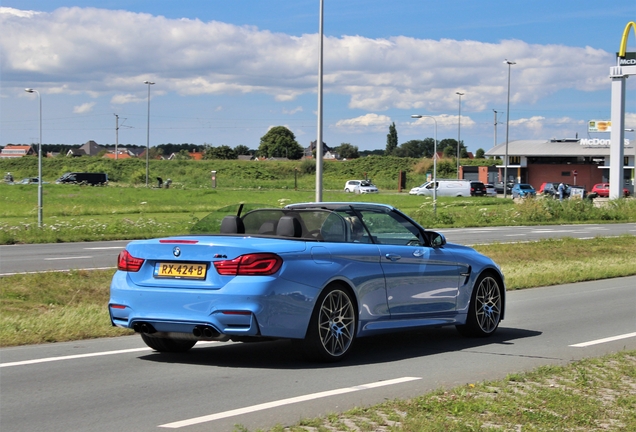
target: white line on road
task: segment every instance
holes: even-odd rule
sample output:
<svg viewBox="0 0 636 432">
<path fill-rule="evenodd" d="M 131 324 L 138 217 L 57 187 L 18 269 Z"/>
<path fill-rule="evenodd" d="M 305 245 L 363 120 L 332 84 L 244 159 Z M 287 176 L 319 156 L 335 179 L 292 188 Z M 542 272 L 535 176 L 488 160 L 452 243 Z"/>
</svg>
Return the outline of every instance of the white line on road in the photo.
<svg viewBox="0 0 636 432">
<path fill-rule="evenodd" d="M 631 333 L 610 337 L 577 344 L 569 345 L 571 347 L 578 347 L 576 348 L 586 347 L 590 346 L 618 340 L 634 337 L 636 337 L 636 332 Z"/>
<path fill-rule="evenodd" d="M 119 249 L 123 249 L 127 246 L 123 245 L 122 246 L 106 247 L 97 247 L 83 248 L 86 250 L 100 250 Z"/>
<path fill-rule="evenodd" d="M 61 270 L 48 270 L 40 271 L 20 272 L 4 273 L 0 273 L 0 277 L 5 276 L 9 276 L 23 274 L 34 274 L 54 272 L 67 272 L 74 271 L 71 269 L 63 269 Z M 99 267 L 95 268 L 83 268 L 80 270 L 84 271 L 99 270 L 105 270 L 114 269 L 117 267 Z"/>
<path fill-rule="evenodd" d="M 212 421 L 225 418 L 254 412 L 296 403 L 337 395 L 391 385 L 422 379 L 419 377 L 403 377 L 395 379 L 371 383 L 362 385 L 326 391 L 265 403 L 237 409 L 199 417 L 181 421 L 160 425 L 158 427 L 174 429 Z"/>
<path fill-rule="evenodd" d="M 94 257 L 92 256 L 75 256 L 71 257 L 63 257 L 47 258 L 43 259 L 49 261 L 59 260 L 63 260 L 80 259 L 89 259 Z"/>
<path fill-rule="evenodd" d="M 523 236 L 525 236 L 528 234 L 506 234 L 506 237 Z"/>
<path fill-rule="evenodd" d="M 103 356 L 121 354 L 145 351 L 152 351 L 147 347 L 142 348 L 138 348 L 119 350 L 107 351 L 91 353 L 73 355 L 35 359 L 14 362 L 0 363 L 0 368 L 6 367 L 30 365 L 49 362 L 69 360 L 86 358 Z M 220 343 L 215 341 L 197 341 L 197 346 Z"/>
<path fill-rule="evenodd" d="M 137 348 L 135 349 L 131 349 L 111 351 L 91 353 L 74 355 L 36 359 L 15 362 L 5 363 L 0 363 L 0 368 L 4 367 L 19 366 L 58 361 L 93 357 L 111 355 L 116 354 L 120 354 L 150 350 L 150 348 Z"/>
</svg>

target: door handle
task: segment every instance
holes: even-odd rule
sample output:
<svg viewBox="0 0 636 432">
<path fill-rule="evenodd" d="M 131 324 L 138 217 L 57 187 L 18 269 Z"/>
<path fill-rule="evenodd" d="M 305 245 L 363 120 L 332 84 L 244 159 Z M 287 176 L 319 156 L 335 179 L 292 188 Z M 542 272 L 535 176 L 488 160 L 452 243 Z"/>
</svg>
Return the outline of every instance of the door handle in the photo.
<svg viewBox="0 0 636 432">
<path fill-rule="evenodd" d="M 402 258 L 400 257 L 402 256 L 395 254 L 391 254 L 387 253 L 385 256 L 385 258 L 391 261 L 396 261 Z"/>
</svg>

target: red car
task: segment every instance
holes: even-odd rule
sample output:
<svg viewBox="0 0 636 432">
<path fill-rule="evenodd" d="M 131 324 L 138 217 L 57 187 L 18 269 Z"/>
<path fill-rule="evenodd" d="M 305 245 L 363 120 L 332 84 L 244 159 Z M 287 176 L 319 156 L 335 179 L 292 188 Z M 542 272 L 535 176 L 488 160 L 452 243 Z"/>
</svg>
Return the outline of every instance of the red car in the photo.
<svg viewBox="0 0 636 432">
<path fill-rule="evenodd" d="M 591 193 L 595 193 L 600 197 L 608 197 L 609 195 L 609 190 L 610 188 L 609 183 L 600 183 L 594 185 L 591 191 Z M 629 190 L 625 188 L 623 188 L 623 196 L 627 197 L 628 195 L 629 197 Z"/>
</svg>

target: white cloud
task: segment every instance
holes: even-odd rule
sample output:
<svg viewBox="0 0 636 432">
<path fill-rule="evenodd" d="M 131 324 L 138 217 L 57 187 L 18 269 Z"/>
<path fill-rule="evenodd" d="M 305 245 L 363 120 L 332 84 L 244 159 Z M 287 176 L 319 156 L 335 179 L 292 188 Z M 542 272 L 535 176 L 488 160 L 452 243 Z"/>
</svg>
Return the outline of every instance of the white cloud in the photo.
<svg viewBox="0 0 636 432">
<path fill-rule="evenodd" d="M 81 105 L 73 107 L 73 113 L 80 114 L 91 112 L 96 103 L 97 102 L 88 102 L 90 103 L 85 103 Z"/>
<path fill-rule="evenodd" d="M 303 111 L 303 107 L 301 106 L 299 106 L 290 110 L 284 109 L 281 111 L 285 114 L 287 114 L 292 115 Z"/>
<path fill-rule="evenodd" d="M 122 94 L 118 95 L 114 95 L 111 99 L 111 103 L 114 104 L 119 104 L 136 103 L 147 100 L 147 98 L 144 98 L 137 95 L 129 94 Z"/>
<path fill-rule="evenodd" d="M 350 119 L 338 120 L 334 127 L 342 131 L 354 132 L 367 131 L 376 131 L 387 130 L 391 123 L 390 117 L 373 113 L 370 113 L 365 115 Z"/>
<path fill-rule="evenodd" d="M 81 92 L 95 94 L 117 93 L 111 98 L 113 103 L 137 102 L 144 99 L 143 80 L 150 79 L 159 83 L 164 90 L 184 95 L 261 93 L 270 95 L 278 102 L 291 101 L 304 94 L 316 92 L 317 34 L 294 36 L 213 21 L 205 22 L 194 19 L 174 19 L 133 12 L 74 7 L 58 9 L 50 13 L 36 13 L 7 8 L 0 8 L 0 25 L 3 30 L 0 46 L 3 87 L 21 90 L 25 73 L 50 86 L 45 91 Z M 324 76 L 325 92 L 349 96 L 349 107 L 374 112 L 395 108 L 438 112 L 455 109 L 457 105 L 456 91 L 460 89 L 465 92 L 462 102 L 466 111 L 481 111 L 506 100 L 508 69 L 502 59 L 509 58 L 517 62 L 511 69 L 512 103 L 531 103 L 563 89 L 590 91 L 609 88 L 608 67 L 613 61 L 613 54 L 598 49 L 532 44 L 517 40 L 488 43 L 466 40 L 427 40 L 401 36 L 387 39 L 370 39 L 359 35 L 325 38 Z M 586 67 L 573 67 L 570 59 L 574 59 Z"/>
</svg>

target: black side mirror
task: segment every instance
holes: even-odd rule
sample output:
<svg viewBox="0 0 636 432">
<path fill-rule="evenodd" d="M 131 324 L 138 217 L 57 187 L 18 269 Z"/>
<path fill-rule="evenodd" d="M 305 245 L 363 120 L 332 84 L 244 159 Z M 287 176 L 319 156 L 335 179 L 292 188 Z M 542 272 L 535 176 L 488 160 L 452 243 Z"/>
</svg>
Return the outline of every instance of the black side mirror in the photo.
<svg viewBox="0 0 636 432">
<path fill-rule="evenodd" d="M 434 232 L 430 234 L 430 239 L 431 247 L 436 248 L 442 247 L 446 244 L 446 240 L 444 235 L 440 233 Z"/>
</svg>

